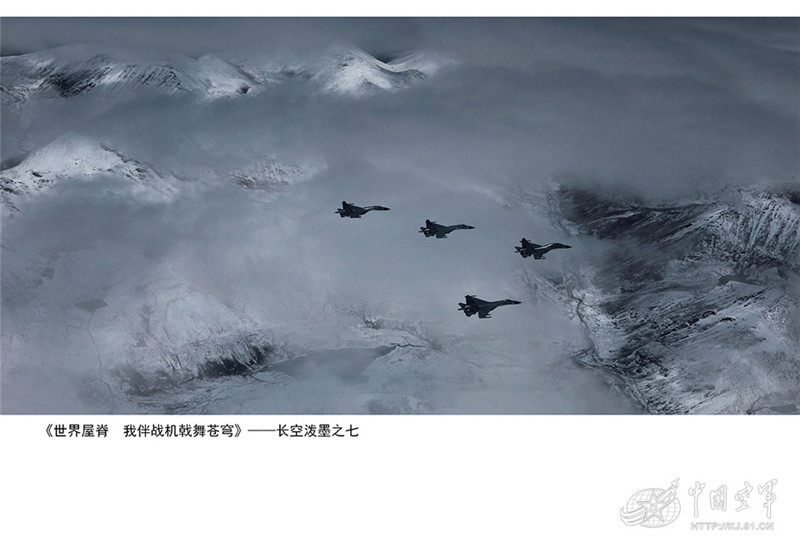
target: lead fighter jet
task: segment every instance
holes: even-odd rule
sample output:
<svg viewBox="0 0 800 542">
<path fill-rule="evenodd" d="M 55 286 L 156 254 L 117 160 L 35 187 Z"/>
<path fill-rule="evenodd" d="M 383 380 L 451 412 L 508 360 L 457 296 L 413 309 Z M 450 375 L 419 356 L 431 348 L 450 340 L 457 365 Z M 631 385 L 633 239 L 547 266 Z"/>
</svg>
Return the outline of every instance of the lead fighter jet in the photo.
<svg viewBox="0 0 800 542">
<path fill-rule="evenodd" d="M 446 238 L 447 235 L 453 231 L 459 229 L 474 229 L 474 227 L 468 225 L 462 224 L 447 226 L 440 225 L 426 218 L 426 226 L 420 228 L 420 233 L 423 233 L 427 237 Z"/>
<path fill-rule="evenodd" d="M 532 256 L 536 259 L 544 259 L 544 254 L 553 249 L 566 248 L 572 248 L 571 246 L 559 243 L 550 243 L 546 245 L 539 245 L 531 242 L 524 238 L 521 241 L 522 246 L 519 247 L 515 247 L 516 252 L 522 254 L 520 255 L 524 258 Z"/>
<path fill-rule="evenodd" d="M 342 208 L 338 209 L 334 213 L 339 213 L 340 217 L 359 218 L 366 213 L 372 210 L 386 211 L 391 209 L 386 207 L 375 205 L 376 206 L 361 207 L 342 201 Z"/>
<path fill-rule="evenodd" d="M 469 317 L 477 313 L 479 318 L 491 318 L 489 313 L 496 308 L 500 306 L 514 304 L 520 304 L 521 302 L 509 299 L 507 299 L 496 301 L 484 301 L 474 296 L 466 295 L 466 303 L 459 303 L 460 308 L 457 310 L 463 311 L 466 316 Z"/>
</svg>

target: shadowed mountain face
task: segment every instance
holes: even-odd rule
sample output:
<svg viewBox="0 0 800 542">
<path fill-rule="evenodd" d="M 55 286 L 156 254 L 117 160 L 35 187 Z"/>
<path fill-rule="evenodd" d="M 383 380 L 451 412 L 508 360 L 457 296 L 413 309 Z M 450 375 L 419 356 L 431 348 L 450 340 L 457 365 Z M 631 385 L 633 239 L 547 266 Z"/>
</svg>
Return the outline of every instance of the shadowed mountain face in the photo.
<svg viewBox="0 0 800 542">
<path fill-rule="evenodd" d="M 374 89 L 403 89 L 419 84 L 450 61 L 424 54 L 408 55 L 385 63 L 356 48 L 334 48 L 317 58 L 296 61 L 286 64 L 267 58 L 226 60 L 216 55 L 206 55 L 197 59 L 175 54 L 161 54 L 150 51 L 133 51 L 87 46 L 66 46 L 46 51 L 2 58 L 2 96 L 6 107 L 20 107 L 33 98 L 73 98 L 85 95 L 123 100 L 150 95 L 192 95 L 198 98 L 220 98 L 259 92 L 266 87 L 298 81 L 308 83 L 324 91 L 342 94 L 358 94 Z"/>
<path fill-rule="evenodd" d="M 109 45 L 69 45 L 0 59 L 3 134 L 0 191 L 3 212 L 0 338 L 3 412 L 358 413 L 789 413 L 798 411 L 799 192 L 791 184 L 798 163 L 797 80 L 796 28 L 773 23 L 698 21 L 405 21 L 396 28 L 415 32 L 390 36 L 385 21 L 366 34 L 367 50 L 393 52 L 378 58 L 322 33 L 317 48 L 231 52 L 195 46 L 192 55 L 135 50 Z M 492 312 L 492 318 L 464 318 L 457 309 L 466 296 L 521 302 Z M 418 233 L 426 217 L 471 228 L 431 243 Z M 389 208 L 364 220 L 342 220 L 332 212 L 343 201 Z M 514 252 L 522 237 L 538 245 L 570 246 L 539 259 Z"/>
<path fill-rule="evenodd" d="M 579 358 L 586 364 L 610 368 L 624 378 L 630 391 L 652 412 L 675 413 L 737 413 L 798 411 L 800 383 L 800 316 L 797 311 L 800 274 L 800 208 L 792 199 L 792 191 L 755 192 L 731 189 L 719 195 L 722 202 L 701 201 L 658 206 L 618 199 L 612 201 L 601 195 L 583 190 L 560 190 L 562 218 L 575 232 L 613 242 L 590 274 L 568 289 L 591 342 Z"/>
</svg>

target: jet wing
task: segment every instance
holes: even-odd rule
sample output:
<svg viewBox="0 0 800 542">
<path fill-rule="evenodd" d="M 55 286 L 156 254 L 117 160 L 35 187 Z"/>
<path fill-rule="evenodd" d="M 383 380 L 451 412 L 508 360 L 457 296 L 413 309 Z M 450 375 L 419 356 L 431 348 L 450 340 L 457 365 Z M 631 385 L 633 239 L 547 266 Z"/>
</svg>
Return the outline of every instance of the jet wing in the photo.
<svg viewBox="0 0 800 542">
<path fill-rule="evenodd" d="M 478 312 L 478 317 L 481 318 L 491 318 L 490 314 L 488 313 L 492 310 L 490 309 L 480 309 Z"/>
<path fill-rule="evenodd" d="M 534 249 L 538 249 L 542 247 L 543 246 L 526 240 L 523 243 L 524 248 L 526 248 L 530 250 Z"/>
</svg>

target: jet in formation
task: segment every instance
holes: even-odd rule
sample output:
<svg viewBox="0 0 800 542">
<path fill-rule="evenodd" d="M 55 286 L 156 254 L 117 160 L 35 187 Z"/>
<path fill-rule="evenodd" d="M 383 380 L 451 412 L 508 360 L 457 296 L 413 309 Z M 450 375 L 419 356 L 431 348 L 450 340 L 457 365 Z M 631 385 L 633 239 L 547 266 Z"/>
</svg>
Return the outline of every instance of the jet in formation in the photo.
<svg viewBox="0 0 800 542">
<path fill-rule="evenodd" d="M 532 256 L 536 259 L 544 259 L 544 254 L 553 249 L 564 249 L 571 248 L 571 246 L 559 243 L 551 243 L 544 245 L 539 245 L 531 242 L 524 238 L 521 241 L 522 246 L 518 247 L 515 247 L 517 253 L 518 253 L 524 258 Z"/>
<path fill-rule="evenodd" d="M 521 302 L 509 299 L 494 301 L 485 301 L 474 296 L 468 295 L 466 297 L 466 303 L 459 303 L 460 308 L 457 310 L 463 311 L 467 318 L 477 313 L 479 318 L 491 318 L 490 312 L 499 306 L 515 304 L 520 304 Z"/>
<path fill-rule="evenodd" d="M 425 227 L 420 227 L 420 233 L 423 233 L 427 237 L 446 238 L 447 234 L 448 234 L 455 230 L 462 229 L 474 229 L 474 227 L 468 225 L 462 224 L 447 226 L 443 226 L 426 218 Z"/>
<path fill-rule="evenodd" d="M 361 207 L 342 201 L 342 208 L 337 209 L 336 213 L 340 214 L 340 217 L 359 218 L 368 212 L 373 210 L 384 211 L 390 210 L 389 208 L 376 205 L 375 206 Z"/>
</svg>

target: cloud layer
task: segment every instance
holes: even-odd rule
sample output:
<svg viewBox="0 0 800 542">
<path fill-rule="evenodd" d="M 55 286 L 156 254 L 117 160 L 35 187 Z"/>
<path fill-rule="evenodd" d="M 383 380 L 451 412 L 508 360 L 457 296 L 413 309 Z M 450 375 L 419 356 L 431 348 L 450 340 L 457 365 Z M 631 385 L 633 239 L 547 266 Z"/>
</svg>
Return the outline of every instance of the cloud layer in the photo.
<svg viewBox="0 0 800 542">
<path fill-rule="evenodd" d="M 427 49 L 454 61 L 421 84 L 401 91 L 371 92 L 359 97 L 318 92 L 300 80 L 247 95 L 206 102 L 146 95 L 119 105 L 88 93 L 77 99 L 46 99 L 19 109 L 3 107 L 3 159 L 30 155 L 68 133 L 97 143 L 178 187 L 179 197 L 146 194 L 113 171 L 68 179 L 26 206 L 3 227 L 3 312 L 4 354 L 20 370 L 27 358 L 65 365 L 75 372 L 103 370 L 135 348 L 185 349 L 193 342 L 254 331 L 277 332 L 297 351 L 387 346 L 387 342 L 420 340 L 430 352 L 425 358 L 392 351 L 366 385 L 325 381 L 325 375 L 291 386 L 275 380 L 276 399 L 253 400 L 262 409 L 326 410 L 318 390 L 329 390 L 328 409 L 345 411 L 574 412 L 636 409 L 617 402 L 602 379 L 587 378 L 563 360 L 584 341 L 580 324 L 558 298 L 553 285 L 590 267 L 603 244 L 568 236 L 548 214 L 547 187 L 554 181 L 671 200 L 713 195 L 724 185 L 795 181 L 800 167 L 798 28 L 796 20 L 478 19 L 193 20 L 3 19 L 3 55 L 80 42 L 122 48 L 143 48 L 198 57 L 210 53 L 241 61 L 323 58 L 330 47 L 347 42 L 386 60 L 406 52 Z M 523 300 L 523 305 L 499 308 L 491 321 L 465 318 L 455 310 L 465 294 Z M 539 262 L 524 261 L 512 252 L 522 235 L 537 242 L 565 241 L 574 247 Z M 275 171 L 276 165 L 295 174 L 267 190 L 249 190 L 236 183 L 237 176 Z M 445 224 L 469 223 L 477 229 L 455 232 L 447 240 L 426 239 L 417 231 L 427 217 Z M 332 213 L 343 199 L 363 205 L 383 204 L 393 210 L 344 220 Z M 14 390 L 15 408 L 25 404 L 22 384 Z M 368 331 L 374 322 L 384 322 L 382 331 Z M 85 388 L 103 396 L 103 385 Z"/>
</svg>

